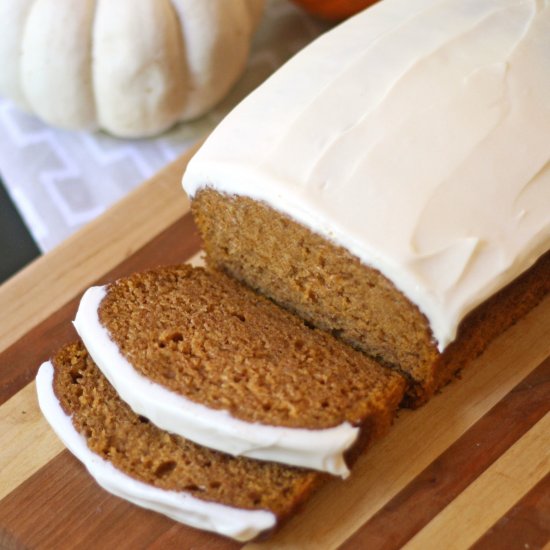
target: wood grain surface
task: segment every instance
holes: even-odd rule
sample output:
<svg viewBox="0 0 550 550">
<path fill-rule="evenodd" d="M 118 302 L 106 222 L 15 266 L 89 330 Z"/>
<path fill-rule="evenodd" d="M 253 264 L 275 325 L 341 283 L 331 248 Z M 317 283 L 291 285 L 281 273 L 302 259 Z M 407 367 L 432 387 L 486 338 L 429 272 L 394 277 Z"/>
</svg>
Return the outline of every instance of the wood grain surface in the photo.
<svg viewBox="0 0 550 550">
<path fill-rule="evenodd" d="M 140 269 L 188 261 L 197 257 L 201 243 L 189 212 L 189 203 L 180 188 L 180 177 L 188 158 L 182 158 L 80 233 L 0 287 L 0 549 L 141 548 L 250 549 L 314 549 L 479 548 L 543 548 L 550 540 L 550 298 L 500 337 L 449 386 L 418 411 L 402 411 L 389 434 L 360 458 L 349 481 L 332 480 L 313 497 L 306 507 L 268 541 L 244 545 L 180 525 L 160 515 L 139 508 L 106 493 L 95 484 L 82 466 L 64 449 L 41 416 L 37 406 L 33 378 L 40 363 L 50 357 L 59 346 L 77 338 L 71 324 L 80 295 L 91 283 L 104 282 Z"/>
</svg>

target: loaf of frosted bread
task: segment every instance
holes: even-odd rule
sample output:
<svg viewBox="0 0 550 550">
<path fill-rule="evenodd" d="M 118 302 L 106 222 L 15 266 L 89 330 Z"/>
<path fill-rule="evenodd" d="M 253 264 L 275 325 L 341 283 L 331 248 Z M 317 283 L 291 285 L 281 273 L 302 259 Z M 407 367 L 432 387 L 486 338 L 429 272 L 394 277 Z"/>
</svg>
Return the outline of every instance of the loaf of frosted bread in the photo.
<svg viewBox="0 0 550 550">
<path fill-rule="evenodd" d="M 183 523 L 240 540 L 248 540 L 273 530 L 299 506 L 324 479 L 325 475 L 307 470 L 243 458 L 236 458 L 201 447 L 179 436 L 160 430 L 145 418 L 134 413 L 121 400 L 80 343 L 62 348 L 52 360 L 41 365 L 36 381 L 39 402 L 42 412 L 54 430 L 69 449 L 86 467 L 99 484 L 112 493 L 143 507 L 157 511 Z"/>
<path fill-rule="evenodd" d="M 103 287 L 92 287 L 83 295 L 74 324 L 92 358 L 123 400 L 138 414 L 145 416 L 158 427 L 203 445 L 226 453 L 321 470 L 344 477 L 349 473 L 347 459 L 355 456 L 375 438 L 388 430 L 404 392 L 406 380 L 323 331 L 306 327 L 303 321 L 223 273 L 183 265 L 161 268 L 123 278 Z"/>
<path fill-rule="evenodd" d="M 332 331 L 347 342 L 406 374 L 410 381 L 409 402 L 420 405 L 500 333 L 537 304 L 550 289 L 550 219 L 550 2 L 511 0 L 384 0 L 313 42 L 254 92 L 221 123 L 190 163 L 184 176 L 184 187 L 193 200 L 193 211 L 205 243 L 208 262 L 252 286 L 318 327 Z"/>
</svg>

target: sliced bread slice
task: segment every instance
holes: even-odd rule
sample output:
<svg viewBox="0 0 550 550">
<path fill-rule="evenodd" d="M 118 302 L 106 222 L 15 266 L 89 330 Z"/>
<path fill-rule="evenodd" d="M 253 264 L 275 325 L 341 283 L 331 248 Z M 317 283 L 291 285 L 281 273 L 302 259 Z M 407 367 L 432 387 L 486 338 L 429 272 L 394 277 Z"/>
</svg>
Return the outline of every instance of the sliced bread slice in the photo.
<svg viewBox="0 0 550 550">
<path fill-rule="evenodd" d="M 76 328 L 96 363 L 121 396 L 135 412 L 148 418 L 161 428 L 223 452 L 311 468 L 343 476 L 349 473 L 346 460 L 389 427 L 406 388 L 403 378 L 322 331 L 311 328 L 298 318 L 224 274 L 185 265 L 135 274 L 104 287 L 94 287 L 84 294 L 75 322 Z"/>
<path fill-rule="evenodd" d="M 143 507 L 157 511 L 183 523 L 244 541 L 270 531 L 291 514 L 327 476 L 319 473 L 262 461 L 233 457 L 197 445 L 179 436 L 167 433 L 133 412 L 120 398 L 96 366 L 81 343 L 66 346 L 50 361 L 41 366 L 36 381 L 39 402 L 42 412 L 56 433 L 73 454 L 82 462 L 100 485 L 110 492 Z"/>
</svg>

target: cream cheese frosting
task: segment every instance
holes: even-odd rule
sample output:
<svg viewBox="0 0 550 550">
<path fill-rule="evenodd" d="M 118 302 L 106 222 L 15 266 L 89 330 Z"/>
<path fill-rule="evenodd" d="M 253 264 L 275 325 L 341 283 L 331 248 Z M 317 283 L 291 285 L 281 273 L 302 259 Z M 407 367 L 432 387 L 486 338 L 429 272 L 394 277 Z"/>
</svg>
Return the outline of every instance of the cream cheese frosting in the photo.
<svg viewBox="0 0 550 550">
<path fill-rule="evenodd" d="M 99 306 L 107 291 L 107 287 L 90 287 L 83 296 L 74 322 L 74 326 L 94 361 L 124 401 L 138 414 L 143 415 L 160 428 L 182 436 L 202 445 L 233 455 L 272 461 L 324 471 L 345 478 L 350 474 L 344 458 L 345 451 L 353 445 L 359 434 L 359 429 L 346 422 L 335 427 L 321 430 L 298 429 L 247 422 L 231 416 L 228 411 L 211 409 L 177 394 L 141 375 L 122 354 L 105 327 L 101 324 L 98 313 Z"/>
<path fill-rule="evenodd" d="M 54 431 L 66 446 L 85 466 L 94 479 L 106 490 L 139 506 L 159 512 L 179 522 L 230 537 L 240 541 L 246 541 L 275 526 L 276 518 L 273 513 L 263 510 L 245 510 L 198 499 L 184 492 L 167 491 L 139 481 L 125 474 L 88 448 L 86 440 L 74 427 L 70 418 L 62 408 L 53 390 L 53 382 L 54 370 L 51 362 L 46 362 L 40 367 L 36 380 L 38 399 L 42 412 Z"/>
<path fill-rule="evenodd" d="M 426 315 L 440 352 L 455 338 L 459 323 L 467 313 L 530 267 L 550 246 L 550 0 L 384 0 L 334 29 L 303 50 L 246 99 L 221 123 L 188 165 L 182 184 L 191 197 L 205 186 L 230 194 L 242 195 L 263 201 L 351 252 L 365 264 L 379 270 Z"/>
</svg>

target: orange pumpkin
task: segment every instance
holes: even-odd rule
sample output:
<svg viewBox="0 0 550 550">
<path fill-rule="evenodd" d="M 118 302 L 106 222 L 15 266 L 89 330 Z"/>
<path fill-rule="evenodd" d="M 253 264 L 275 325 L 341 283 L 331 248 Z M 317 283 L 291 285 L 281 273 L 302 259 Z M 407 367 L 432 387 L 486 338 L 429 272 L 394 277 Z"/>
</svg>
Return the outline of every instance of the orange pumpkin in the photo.
<svg viewBox="0 0 550 550">
<path fill-rule="evenodd" d="M 377 0 L 292 0 L 297 4 L 301 6 L 307 11 L 312 14 L 327 20 L 334 21 L 342 20 L 364 9 L 375 2 Z"/>
</svg>

